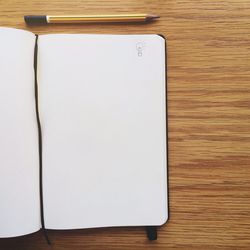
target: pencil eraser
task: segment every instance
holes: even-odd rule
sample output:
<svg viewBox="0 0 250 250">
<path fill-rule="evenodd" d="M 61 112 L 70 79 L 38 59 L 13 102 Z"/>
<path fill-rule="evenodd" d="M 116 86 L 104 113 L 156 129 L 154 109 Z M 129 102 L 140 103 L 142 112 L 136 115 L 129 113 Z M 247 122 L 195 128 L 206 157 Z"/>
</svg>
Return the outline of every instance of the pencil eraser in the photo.
<svg viewBox="0 0 250 250">
<path fill-rule="evenodd" d="M 47 20 L 46 15 L 26 15 L 28 16 L 24 16 L 24 21 L 25 19 L 26 24 L 31 25 L 38 25 L 47 24 Z"/>
</svg>

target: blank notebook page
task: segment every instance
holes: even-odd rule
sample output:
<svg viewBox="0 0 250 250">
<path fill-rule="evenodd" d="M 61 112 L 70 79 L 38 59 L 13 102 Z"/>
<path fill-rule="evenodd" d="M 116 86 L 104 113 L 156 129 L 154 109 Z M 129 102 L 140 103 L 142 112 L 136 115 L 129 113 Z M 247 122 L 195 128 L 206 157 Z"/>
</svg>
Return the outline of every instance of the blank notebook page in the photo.
<svg viewBox="0 0 250 250">
<path fill-rule="evenodd" d="M 34 85 L 34 58 L 35 36 L 30 32 L 9 28 L 4 28 L 0 27 L 0 237 L 12 237 L 27 234 L 40 230 L 40 210 L 39 187 L 39 159 L 37 125 L 35 108 Z"/>
<path fill-rule="evenodd" d="M 40 113 L 43 137 L 43 186 L 45 221 L 45 226 L 50 229 L 68 229 L 113 226 L 150 225 L 162 225 L 167 219 L 168 214 L 167 207 L 166 145 L 165 62 L 165 40 L 157 35 L 64 35 L 44 35 L 39 37 L 38 46 L 38 73 Z"/>
</svg>

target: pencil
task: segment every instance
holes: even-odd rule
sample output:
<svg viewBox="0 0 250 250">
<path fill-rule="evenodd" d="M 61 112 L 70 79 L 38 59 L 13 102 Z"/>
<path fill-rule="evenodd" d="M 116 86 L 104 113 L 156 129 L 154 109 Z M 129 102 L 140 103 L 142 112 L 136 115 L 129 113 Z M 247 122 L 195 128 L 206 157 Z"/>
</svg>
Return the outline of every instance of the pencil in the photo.
<svg viewBox="0 0 250 250">
<path fill-rule="evenodd" d="M 39 24 L 62 23 L 111 23 L 116 22 L 120 23 L 129 22 L 150 22 L 160 17 L 158 15 L 142 14 L 113 14 L 111 15 L 30 15 L 24 16 L 24 21 L 25 19 L 26 24 L 30 25 Z"/>
</svg>

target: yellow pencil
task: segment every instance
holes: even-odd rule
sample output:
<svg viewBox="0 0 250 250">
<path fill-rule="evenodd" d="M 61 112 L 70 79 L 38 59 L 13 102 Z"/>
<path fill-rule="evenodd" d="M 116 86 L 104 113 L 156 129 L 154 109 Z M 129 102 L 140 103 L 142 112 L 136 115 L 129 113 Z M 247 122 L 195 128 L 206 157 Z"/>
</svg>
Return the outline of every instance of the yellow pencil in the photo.
<svg viewBox="0 0 250 250">
<path fill-rule="evenodd" d="M 101 23 L 124 22 L 150 22 L 160 17 L 156 15 L 144 14 L 113 14 L 111 15 L 30 15 L 24 16 L 24 18 L 25 22 L 29 25 L 40 24 L 61 23 Z"/>
</svg>

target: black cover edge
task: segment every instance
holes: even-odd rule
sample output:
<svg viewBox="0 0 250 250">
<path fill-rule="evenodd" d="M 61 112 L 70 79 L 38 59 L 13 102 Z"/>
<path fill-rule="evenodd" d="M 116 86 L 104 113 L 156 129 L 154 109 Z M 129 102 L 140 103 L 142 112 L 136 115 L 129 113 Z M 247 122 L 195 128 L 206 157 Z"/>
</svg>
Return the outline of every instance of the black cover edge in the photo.
<svg viewBox="0 0 250 250">
<path fill-rule="evenodd" d="M 166 115 L 166 140 L 167 156 L 166 154 L 167 160 L 167 167 L 166 165 L 167 171 L 167 198 L 168 216 L 166 222 L 159 226 L 162 226 L 166 224 L 169 221 L 170 217 L 170 198 L 169 174 L 169 137 L 168 133 L 169 129 L 168 114 L 168 106 L 169 108 L 168 101 L 168 61 L 167 42 L 167 38 L 162 34 L 156 34 L 159 36 L 163 38 L 165 42 L 165 97 Z"/>
<path fill-rule="evenodd" d="M 168 58 L 167 43 L 167 39 L 164 35 L 160 34 L 157 34 L 164 39 L 165 43 L 165 90 L 166 108 L 166 138 L 167 156 L 167 192 L 168 214 L 168 218 L 166 222 L 163 225 L 167 223 L 170 218 L 170 197 L 169 174 L 169 137 L 168 133 L 169 129 L 168 114 L 168 106 L 169 108 L 168 99 Z"/>
<path fill-rule="evenodd" d="M 39 160 L 39 184 L 40 204 L 40 210 L 41 228 L 43 233 L 46 240 L 49 245 L 51 244 L 46 231 L 44 219 L 44 215 L 43 196 L 43 181 L 42 168 L 43 164 L 42 157 L 42 132 L 40 119 L 39 115 L 38 96 L 38 89 L 37 70 L 37 64 L 38 44 L 38 35 L 36 35 L 35 45 L 34 52 L 34 78 L 35 82 L 34 86 L 35 92 L 35 103 L 36 117 L 38 132 L 38 140 Z"/>
<path fill-rule="evenodd" d="M 165 223 L 164 222 L 161 226 L 165 225 L 169 220 L 170 218 L 170 207 L 169 203 L 170 203 L 169 178 L 169 138 L 168 133 L 169 129 L 168 116 L 168 106 L 169 108 L 168 101 L 168 61 L 167 42 L 167 38 L 162 34 L 156 34 L 159 36 L 163 38 L 165 42 L 165 96 L 166 114 L 166 137 L 167 159 L 167 167 L 166 165 L 167 171 L 167 201 L 168 213 L 168 217 Z"/>
</svg>

